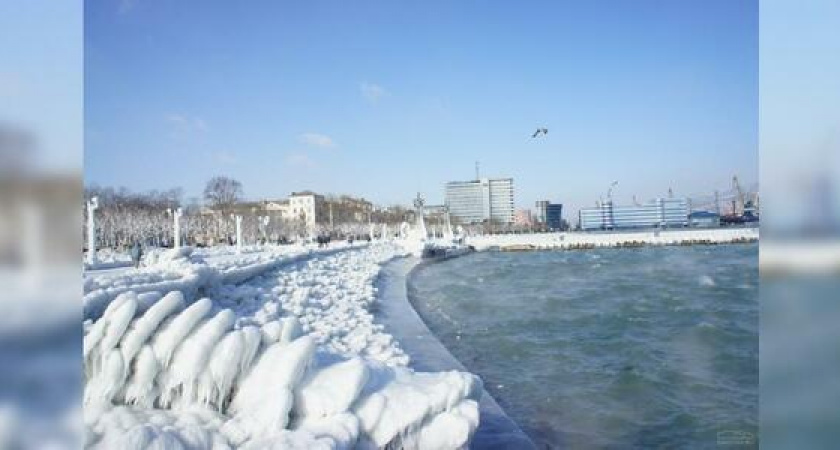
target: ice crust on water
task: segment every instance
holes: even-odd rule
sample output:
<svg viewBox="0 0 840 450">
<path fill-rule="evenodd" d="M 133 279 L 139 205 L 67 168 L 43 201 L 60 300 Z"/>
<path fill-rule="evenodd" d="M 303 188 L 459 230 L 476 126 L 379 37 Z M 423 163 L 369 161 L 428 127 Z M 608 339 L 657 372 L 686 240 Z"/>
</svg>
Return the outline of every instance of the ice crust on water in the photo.
<svg viewBox="0 0 840 450">
<path fill-rule="evenodd" d="M 379 244 L 366 248 L 325 255 L 260 276 L 241 286 L 217 285 L 192 304 L 181 292 L 123 292 L 106 305 L 100 317 L 87 323 L 84 341 L 86 446 L 92 448 L 153 448 L 172 449 L 277 448 L 290 449 L 407 448 L 426 449 L 465 448 L 478 425 L 478 400 L 482 391 L 480 379 L 464 372 L 418 373 L 406 368 L 407 358 L 390 336 L 374 322 L 369 309 L 375 298 L 374 281 L 381 263 L 401 253 L 399 246 Z"/>
</svg>

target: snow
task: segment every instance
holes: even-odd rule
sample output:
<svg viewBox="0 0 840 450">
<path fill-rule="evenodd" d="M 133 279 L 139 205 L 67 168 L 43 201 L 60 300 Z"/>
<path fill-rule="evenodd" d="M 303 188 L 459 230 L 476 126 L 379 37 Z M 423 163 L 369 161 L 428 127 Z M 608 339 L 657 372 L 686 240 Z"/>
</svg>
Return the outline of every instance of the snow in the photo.
<svg viewBox="0 0 840 450">
<path fill-rule="evenodd" d="M 109 303 L 122 293 L 132 291 L 136 293 L 181 291 L 188 301 L 194 298 L 198 291 L 213 284 L 240 283 L 266 271 L 309 258 L 314 255 L 327 255 L 348 249 L 364 247 L 363 243 L 352 244 L 338 243 L 329 248 L 320 249 L 302 245 L 245 247 L 242 255 L 236 253 L 235 247 L 227 247 L 196 249 L 189 247 L 183 247 L 177 250 L 153 249 L 146 252 L 140 271 L 130 267 L 102 272 L 91 270 L 86 272 L 83 287 L 84 294 L 83 305 L 85 319 L 98 318 Z"/>
<path fill-rule="evenodd" d="M 340 247 L 324 250 L 307 249 L 212 255 L 188 248 L 155 257 L 153 266 L 116 275 L 90 276 L 86 283 L 84 349 L 86 446 L 92 448 L 394 448 L 466 448 L 478 424 L 478 401 L 483 390 L 479 377 L 460 371 L 433 373 L 416 372 L 406 367 L 409 358 L 372 315 L 377 296 L 374 284 L 383 263 L 407 253 L 401 246 L 386 241 L 369 245 Z"/>
<path fill-rule="evenodd" d="M 615 247 L 637 245 L 683 245 L 695 243 L 726 243 L 759 240 L 759 228 L 720 228 L 718 229 L 683 229 L 605 232 L 530 233 L 526 234 L 511 234 L 471 236 L 466 239 L 466 243 L 481 251 L 497 247 L 502 249 L 508 247 L 514 249 L 568 249 L 594 247 Z"/>
</svg>

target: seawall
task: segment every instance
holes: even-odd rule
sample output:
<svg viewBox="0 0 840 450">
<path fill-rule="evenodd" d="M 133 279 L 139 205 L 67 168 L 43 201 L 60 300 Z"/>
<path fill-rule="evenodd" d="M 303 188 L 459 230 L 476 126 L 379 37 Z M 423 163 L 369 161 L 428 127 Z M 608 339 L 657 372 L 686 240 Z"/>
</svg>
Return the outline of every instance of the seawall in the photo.
<svg viewBox="0 0 840 450">
<path fill-rule="evenodd" d="M 377 310 L 377 318 L 410 356 L 412 369 L 422 371 L 467 370 L 446 348 L 429 329 L 414 309 L 408 297 L 407 284 L 410 274 L 421 262 L 420 258 L 412 257 L 394 259 L 384 265 L 380 274 L 378 284 L 380 301 Z M 535 449 L 535 446 L 515 422 L 509 418 L 489 393 L 485 391 L 480 402 L 480 423 L 471 443 L 472 449 Z"/>
<path fill-rule="evenodd" d="M 675 229 L 610 232 L 575 232 L 510 234 L 475 236 L 467 238 L 466 243 L 480 251 L 497 249 L 504 251 L 545 250 L 567 250 L 606 247 L 633 247 L 651 245 L 706 245 L 756 242 L 759 238 L 759 228 L 719 228 L 715 229 Z"/>
</svg>

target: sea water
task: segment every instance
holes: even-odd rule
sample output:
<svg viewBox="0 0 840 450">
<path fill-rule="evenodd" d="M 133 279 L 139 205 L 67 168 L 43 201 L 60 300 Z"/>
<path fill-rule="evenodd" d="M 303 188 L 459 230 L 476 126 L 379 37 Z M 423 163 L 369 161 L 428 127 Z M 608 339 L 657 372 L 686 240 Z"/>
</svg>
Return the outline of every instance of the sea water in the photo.
<svg viewBox="0 0 840 450">
<path fill-rule="evenodd" d="M 758 246 L 740 245 L 527 252 L 517 253 L 485 252 L 419 267 L 409 279 L 409 294 L 417 311 L 451 352 L 470 370 L 482 377 L 488 390 L 540 448 L 602 448 L 607 447 L 712 448 L 731 443 L 757 444 L 758 398 Z"/>
</svg>

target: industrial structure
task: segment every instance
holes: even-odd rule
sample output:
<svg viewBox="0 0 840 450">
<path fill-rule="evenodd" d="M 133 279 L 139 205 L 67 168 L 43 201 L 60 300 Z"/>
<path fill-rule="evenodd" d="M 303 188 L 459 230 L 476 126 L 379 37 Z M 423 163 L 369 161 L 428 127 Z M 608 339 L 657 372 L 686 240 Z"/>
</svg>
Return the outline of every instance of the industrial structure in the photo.
<svg viewBox="0 0 840 450">
<path fill-rule="evenodd" d="M 512 178 L 481 178 L 469 181 L 456 181 L 445 183 L 446 204 L 449 206 L 451 215 L 461 222 L 469 224 L 489 222 L 504 224 L 510 224 L 514 222 L 514 190 Z"/>
</svg>

